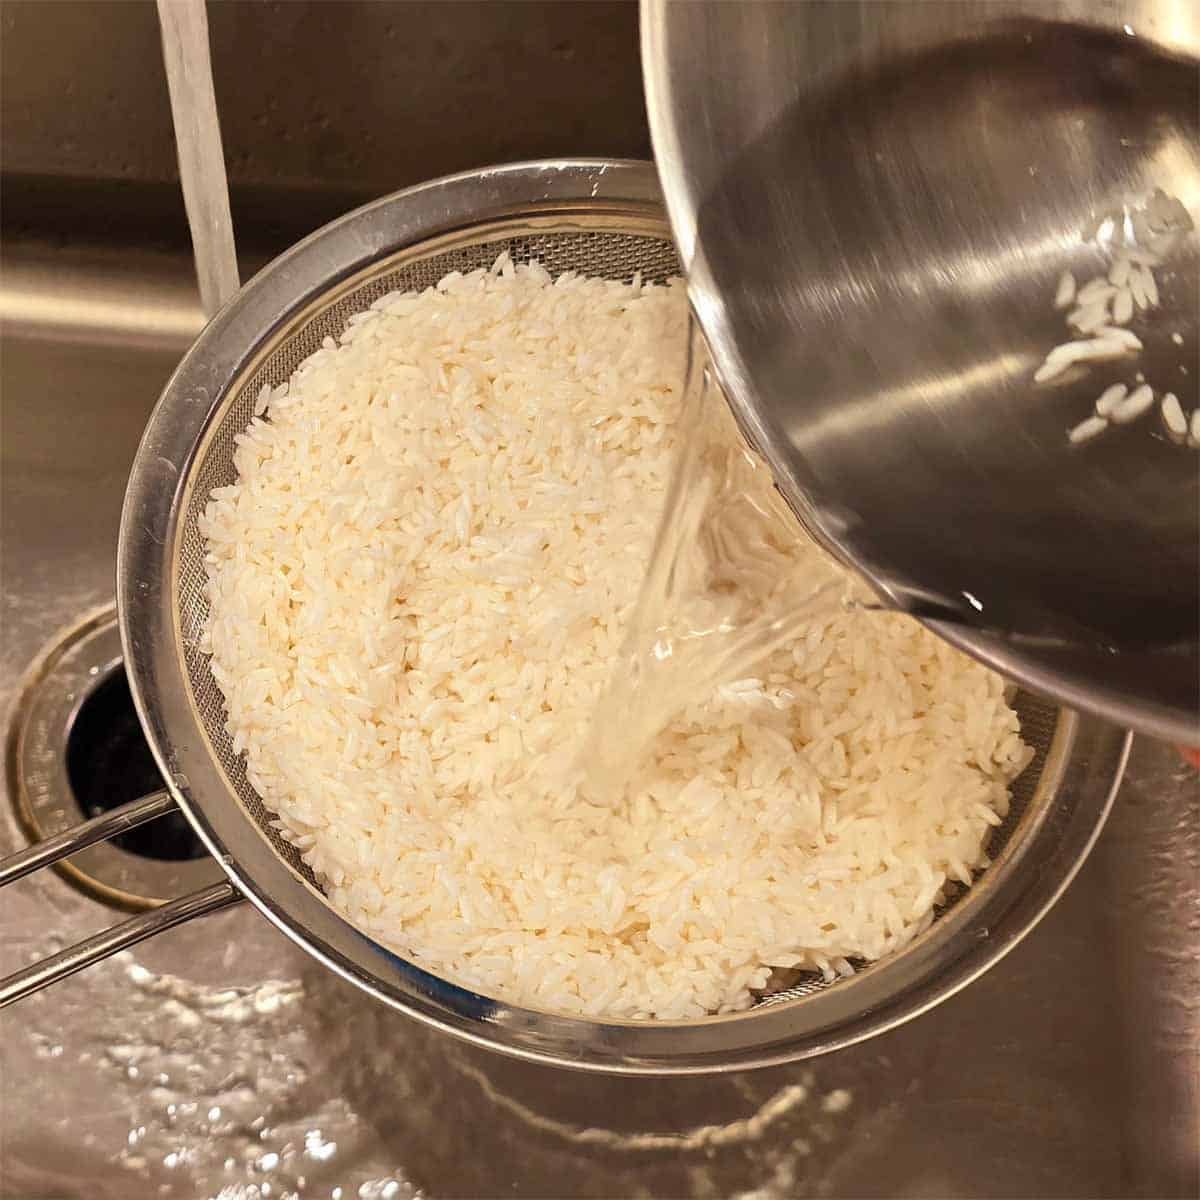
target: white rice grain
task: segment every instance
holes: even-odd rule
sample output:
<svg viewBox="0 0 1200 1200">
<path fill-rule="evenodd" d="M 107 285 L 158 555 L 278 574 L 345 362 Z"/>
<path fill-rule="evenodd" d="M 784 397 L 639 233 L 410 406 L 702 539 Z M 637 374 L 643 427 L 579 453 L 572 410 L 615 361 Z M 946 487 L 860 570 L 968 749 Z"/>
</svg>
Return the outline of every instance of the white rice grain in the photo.
<svg viewBox="0 0 1200 1200">
<path fill-rule="evenodd" d="M 1074 364 L 1087 361 L 1101 361 L 1120 358 L 1130 350 L 1140 348 L 1142 343 L 1129 331 L 1109 326 L 1103 326 L 1097 332 L 1097 336 L 1087 340 L 1076 340 L 1060 344 L 1052 349 L 1034 375 L 1034 381 L 1040 383 L 1049 381 L 1061 375 Z"/>
<path fill-rule="evenodd" d="M 1178 438 L 1186 435 L 1188 431 L 1188 422 L 1180 402 L 1175 394 L 1168 392 L 1162 397 L 1161 406 L 1161 414 L 1164 425 L 1171 435 Z"/>
<path fill-rule="evenodd" d="M 1115 424 L 1124 424 L 1132 422 L 1146 413 L 1154 405 L 1154 393 L 1149 384 L 1143 384 L 1132 392 L 1129 396 L 1114 408 L 1111 418 Z"/>
<path fill-rule="evenodd" d="M 1095 344 L 1102 343 L 1118 347 L 1122 353 L 1141 350 L 1144 346 L 1139 337 L 1130 330 L 1113 326 L 1104 326 L 1095 331 L 1095 336 L 1093 342 L 1096 357 L 1107 357 L 1108 353 Z"/>
<path fill-rule="evenodd" d="M 1056 358 L 1051 353 L 1035 372 L 1033 378 L 1035 383 L 1044 383 L 1049 382 L 1066 372 L 1076 359 L 1060 356 Z"/>
<path fill-rule="evenodd" d="M 1095 405 L 1096 414 L 1107 419 L 1128 394 L 1128 386 L 1122 383 L 1118 383 L 1111 386 L 1102 392 Z"/>
<path fill-rule="evenodd" d="M 1082 333 L 1089 334 L 1109 321 L 1109 314 L 1107 301 L 1102 301 L 1091 305 L 1073 310 L 1067 317 L 1068 323 Z"/>
<path fill-rule="evenodd" d="M 1085 419 L 1071 429 L 1068 434 L 1069 442 L 1073 444 L 1079 444 L 1095 438 L 1107 428 L 1108 422 L 1105 418 L 1098 416 L 1092 416 Z"/>
</svg>

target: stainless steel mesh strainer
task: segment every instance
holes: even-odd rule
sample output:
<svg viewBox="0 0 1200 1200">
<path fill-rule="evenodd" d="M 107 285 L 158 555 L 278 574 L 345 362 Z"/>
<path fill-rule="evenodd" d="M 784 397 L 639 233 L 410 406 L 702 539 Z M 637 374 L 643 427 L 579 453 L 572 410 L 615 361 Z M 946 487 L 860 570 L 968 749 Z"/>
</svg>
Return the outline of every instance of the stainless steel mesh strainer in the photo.
<svg viewBox="0 0 1200 1200">
<path fill-rule="evenodd" d="M 203 550 L 196 520 L 213 488 L 233 481 L 233 437 L 248 424 L 260 387 L 279 384 L 350 317 L 389 291 L 430 286 L 448 272 L 488 265 L 504 247 L 516 261 L 538 260 L 552 273 L 569 270 L 613 278 L 665 279 L 678 270 L 651 165 L 631 162 L 572 161 L 513 165 L 439 180 L 378 201 L 319 231 L 263 271 L 210 324 L 169 382 L 139 448 L 126 498 L 118 562 L 118 595 L 127 669 L 142 721 L 170 790 L 0 864 L 0 884 L 115 831 L 116 821 L 137 822 L 178 803 L 231 880 L 153 911 L 0 983 L 0 1001 L 14 999 L 167 926 L 247 897 L 314 957 L 382 1000 L 449 1032 L 525 1057 L 606 1071 L 679 1073 L 766 1064 L 813 1055 L 869 1036 L 921 1012 L 968 982 L 1015 944 L 1067 885 L 1103 822 L 1124 763 L 1128 736 L 1024 692 L 1016 695 L 1025 737 L 1037 756 L 1015 786 L 1011 813 L 990 844 L 994 863 L 971 890 L 951 899 L 931 929 L 898 954 L 828 987 L 813 975 L 785 975 L 747 1012 L 687 1022 L 604 1022 L 520 1009 L 439 979 L 361 934 L 328 905 L 317 880 L 276 832 L 224 728 L 224 703 L 198 644 L 205 617 Z"/>
</svg>

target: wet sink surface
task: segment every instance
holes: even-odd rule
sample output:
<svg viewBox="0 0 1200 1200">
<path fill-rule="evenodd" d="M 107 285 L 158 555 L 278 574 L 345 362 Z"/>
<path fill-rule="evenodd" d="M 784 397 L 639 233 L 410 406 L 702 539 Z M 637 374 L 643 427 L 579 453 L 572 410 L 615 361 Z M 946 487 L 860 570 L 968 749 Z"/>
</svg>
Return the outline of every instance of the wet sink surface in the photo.
<svg viewBox="0 0 1200 1200">
<path fill-rule="evenodd" d="M 1200 1108 L 1200 783 L 1169 748 L 1140 741 L 1106 832 L 1065 898 L 1024 943 L 981 980 L 927 1016 L 860 1047 L 795 1067 L 703 1080 L 608 1080 L 510 1062 L 423 1030 L 323 971 L 246 906 L 179 928 L 0 1014 L 0 1195 L 7 1197 L 247 1197 L 558 1196 L 1196 1196 L 1200 1184 L 1196 1131 Z M 124 480 L 145 416 L 199 320 L 185 259 L 9 245 L 3 285 L 3 635 L 0 702 L 10 709 L 22 674 L 57 631 L 112 596 L 117 519 Z M 107 924 L 119 916 L 48 872 L 7 889 L 0 910 L 0 972 Z M 6 797 L 0 808 L 0 854 L 25 843 Z"/>
</svg>

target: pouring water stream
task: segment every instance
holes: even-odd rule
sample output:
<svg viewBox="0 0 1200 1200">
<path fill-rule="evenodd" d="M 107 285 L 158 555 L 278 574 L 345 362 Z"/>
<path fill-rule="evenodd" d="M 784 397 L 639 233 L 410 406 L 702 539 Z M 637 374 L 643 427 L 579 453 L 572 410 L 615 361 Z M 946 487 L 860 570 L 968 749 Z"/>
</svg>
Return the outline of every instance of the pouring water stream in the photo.
<svg viewBox="0 0 1200 1200">
<path fill-rule="evenodd" d="M 875 607 L 875 596 L 846 577 L 831 561 L 796 552 L 808 546 L 809 538 L 772 483 L 768 468 L 745 446 L 710 368 L 702 335 L 692 321 L 677 454 L 650 561 L 610 682 L 592 717 L 581 760 L 586 795 L 598 803 L 617 800 L 655 736 L 689 703 L 707 698 L 722 687 L 753 687 L 752 674 L 766 659 L 799 637 L 807 624 L 849 605 Z"/>
</svg>

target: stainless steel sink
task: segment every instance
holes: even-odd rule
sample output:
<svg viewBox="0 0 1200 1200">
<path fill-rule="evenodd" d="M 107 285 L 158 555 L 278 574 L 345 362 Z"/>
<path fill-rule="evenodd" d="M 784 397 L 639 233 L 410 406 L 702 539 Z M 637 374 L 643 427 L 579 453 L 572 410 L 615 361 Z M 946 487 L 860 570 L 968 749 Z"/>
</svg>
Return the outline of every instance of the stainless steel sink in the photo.
<svg viewBox="0 0 1200 1200">
<path fill-rule="evenodd" d="M 906 1028 L 808 1066 L 706 1080 L 604 1080 L 521 1065 L 432 1036 L 322 971 L 246 907 L 176 930 L 4 1012 L 0 1193 L 7 1197 L 266 1196 L 395 1196 L 592 1195 L 1195 1196 L 1200 1179 L 1197 1126 L 1200 786 L 1171 748 L 1140 741 L 1106 833 L 1062 903 L 1004 962 L 956 998 Z M 110 247 L 52 248 L 9 241 L 3 278 L 3 705 L 12 710 L 21 676 L 58 630 L 112 596 L 114 541 L 125 472 L 155 394 L 200 321 L 186 258 Z M 0 910 L 0 972 L 115 919 L 113 911 L 49 871 L 8 889 Z M 25 843 L 7 793 L 0 807 L 0 854 Z"/>
<path fill-rule="evenodd" d="M 989 974 L 929 1015 L 863 1046 L 798 1067 L 696 1080 L 609 1080 L 514 1063 L 439 1037 L 385 1009 L 319 968 L 246 906 L 171 931 L 0 1014 L 0 1197 L 9 1198 L 271 1197 L 550 1196 L 1111 1196 L 1194 1197 L 1200 1189 L 1200 778 L 1168 747 L 1139 742 L 1106 833 L 1066 896 L 1036 930 Z M 141 181 L 108 187 L 124 149 L 102 144 L 106 127 L 90 106 L 132 69 L 110 54 L 80 76 L 90 169 L 77 145 L 55 159 L 49 131 L 19 142 L 23 180 L 5 179 L 2 394 L 0 705 L 11 723 L 26 673 L 59 632 L 112 599 L 116 526 L 125 476 L 150 406 L 201 321 L 188 260 L 159 201 L 160 130 L 129 160 Z M 46 98 L 63 63 L 82 61 L 101 8 L 121 30 L 144 27 L 149 5 L 5 5 L 7 124 L 27 108 L 60 125 L 67 119 Z M 43 872 L 6 890 L 0 906 L 0 975 L 121 915 L 57 873 Z M 559 76 L 581 77 L 597 52 L 609 55 L 607 80 L 637 80 L 632 24 L 609 5 L 579 5 L 562 35 L 512 33 L 507 53 L 536 68 L 542 40 Z M 271 133 L 248 119 L 232 126 L 231 157 L 248 138 L 255 152 L 232 171 L 244 242 L 268 250 L 301 231 L 253 221 L 263 194 L 314 196 L 316 167 L 300 162 L 249 178 L 271 155 Z M 318 42 L 337 24 L 343 52 L 380 43 L 389 22 L 417 40 L 440 6 L 279 6 L 288 28 L 315 23 Z M 509 142 L 454 141 L 434 119 L 414 135 L 444 144 L 440 168 L 553 151 L 535 122 Z M 271 6 L 227 5 L 214 20 L 219 82 L 233 73 L 232 47 L 253 45 L 243 26 Z M 636 153 L 645 130 L 626 104 L 571 150 Z M 504 51 L 504 22 L 493 14 L 479 23 L 456 64 Z M 0 856 L 26 843 L 7 772 L 0 797 Z M 28 35 L 48 9 L 62 14 L 61 58 Z M 377 99 L 389 58 L 377 49 L 361 58 Z M 122 128 L 130 143 L 152 97 L 137 97 Z M 550 9 L 516 5 L 504 19 L 537 23 Z M 378 191 L 389 184 L 375 158 L 373 175 L 342 171 Z M 594 33 L 629 24 L 620 52 Z M 411 46 L 405 53 L 426 82 L 438 75 Z M 581 111 L 604 98 L 580 86 L 574 99 Z M 24 58 L 12 50 L 13 22 L 26 28 Z M 102 193 L 111 221 L 86 210 Z M 414 155 L 396 169 L 428 175 Z"/>
</svg>

